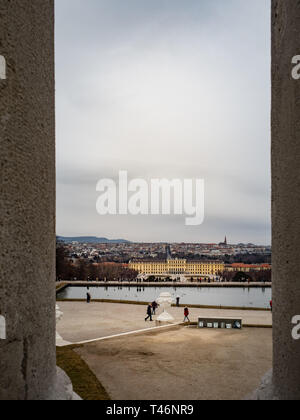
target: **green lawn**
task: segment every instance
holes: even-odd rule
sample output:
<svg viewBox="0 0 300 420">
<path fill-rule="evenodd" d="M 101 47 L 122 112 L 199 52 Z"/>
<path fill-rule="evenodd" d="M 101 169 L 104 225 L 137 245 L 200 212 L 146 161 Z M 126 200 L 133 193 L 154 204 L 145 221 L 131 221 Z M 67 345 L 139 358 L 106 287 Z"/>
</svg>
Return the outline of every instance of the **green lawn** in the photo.
<svg viewBox="0 0 300 420">
<path fill-rule="evenodd" d="M 94 401 L 105 400 L 111 400 L 105 389 L 84 361 L 74 350 L 77 346 L 69 346 L 67 347 L 57 348 L 57 365 L 66 372 L 73 384 L 74 391 L 84 400 L 90 400 Z"/>
</svg>

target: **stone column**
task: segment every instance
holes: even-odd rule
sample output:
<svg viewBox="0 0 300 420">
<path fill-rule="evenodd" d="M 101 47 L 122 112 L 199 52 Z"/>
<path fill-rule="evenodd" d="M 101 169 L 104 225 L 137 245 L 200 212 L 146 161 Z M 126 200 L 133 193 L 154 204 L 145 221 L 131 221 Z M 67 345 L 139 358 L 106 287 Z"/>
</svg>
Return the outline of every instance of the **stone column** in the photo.
<svg viewBox="0 0 300 420">
<path fill-rule="evenodd" d="M 0 399 L 27 400 L 53 399 L 59 397 L 64 398 L 65 377 L 58 378 L 56 368 L 55 327 L 55 145 L 54 66 L 54 0 L 0 0 L 0 152 L 0 306 L 1 326 L 0 349 Z"/>
<path fill-rule="evenodd" d="M 300 2 L 296 0 L 272 0 L 272 150 L 272 172 L 273 194 L 272 198 L 273 246 L 273 294 L 274 310 L 273 329 L 274 333 L 273 342 L 274 346 L 273 393 L 275 398 L 287 400 L 292 399 L 300 399 L 300 341 L 292 339 L 292 318 L 296 315 L 300 315 L 300 284 L 299 273 L 300 251 L 300 68 L 296 66 L 296 56 L 300 56 Z"/>
</svg>

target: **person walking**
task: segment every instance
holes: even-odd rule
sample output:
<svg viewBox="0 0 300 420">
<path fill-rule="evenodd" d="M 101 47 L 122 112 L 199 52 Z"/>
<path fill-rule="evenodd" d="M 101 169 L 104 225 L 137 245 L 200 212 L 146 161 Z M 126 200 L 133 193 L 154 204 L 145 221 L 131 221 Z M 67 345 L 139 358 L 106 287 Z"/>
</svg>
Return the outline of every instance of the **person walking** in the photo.
<svg viewBox="0 0 300 420">
<path fill-rule="evenodd" d="M 270 304 L 271 312 L 273 312 L 273 303 L 271 299 Z"/>
<path fill-rule="evenodd" d="M 152 304 L 152 312 L 155 317 L 156 313 L 156 309 L 157 310 L 159 305 L 158 305 L 156 301 L 155 300 Z"/>
<path fill-rule="evenodd" d="M 189 314 L 189 309 L 186 307 L 184 310 L 184 322 L 183 320 L 184 324 L 186 322 L 190 322 L 189 316 L 190 312 Z"/>
<path fill-rule="evenodd" d="M 91 301 L 91 295 L 88 291 L 87 296 L 87 303 L 89 304 Z"/>
<path fill-rule="evenodd" d="M 180 296 L 177 296 L 176 301 L 176 306 L 179 307 L 180 305 Z"/>
<path fill-rule="evenodd" d="M 145 322 L 148 321 L 149 317 L 151 322 L 153 321 L 152 316 L 152 305 L 150 302 L 147 308 L 147 315 L 149 315 L 145 318 Z"/>
</svg>

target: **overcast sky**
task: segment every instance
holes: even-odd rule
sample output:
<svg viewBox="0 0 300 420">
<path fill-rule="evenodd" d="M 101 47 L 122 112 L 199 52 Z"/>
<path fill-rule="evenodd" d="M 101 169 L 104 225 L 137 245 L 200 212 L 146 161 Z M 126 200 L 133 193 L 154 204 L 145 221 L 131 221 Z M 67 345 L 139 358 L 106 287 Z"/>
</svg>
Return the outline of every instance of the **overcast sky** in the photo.
<svg viewBox="0 0 300 420">
<path fill-rule="evenodd" d="M 270 244 L 270 0 L 108 0 L 107 0 L 57 0 L 56 5 L 57 160 L 57 233 L 64 236 L 92 235 L 126 239 L 134 241 L 197 242 L 221 242 L 226 234 L 231 243 L 248 242 Z M 206 184 L 205 207 L 205 222 L 197 227 L 185 227 L 184 217 L 172 216 L 99 216 L 96 211 L 96 185 L 100 178 L 117 178 L 120 170 L 128 170 L 130 178 L 203 178 Z"/>
</svg>

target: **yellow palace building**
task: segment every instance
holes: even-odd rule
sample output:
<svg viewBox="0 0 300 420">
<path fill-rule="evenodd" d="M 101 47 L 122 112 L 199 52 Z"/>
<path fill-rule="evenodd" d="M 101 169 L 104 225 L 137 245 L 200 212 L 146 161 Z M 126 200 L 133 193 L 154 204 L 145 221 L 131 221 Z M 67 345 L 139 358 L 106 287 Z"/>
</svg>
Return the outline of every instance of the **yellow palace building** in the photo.
<svg viewBox="0 0 300 420">
<path fill-rule="evenodd" d="M 133 260 L 129 262 L 129 268 L 137 271 L 140 275 L 155 276 L 174 276 L 174 275 L 190 277 L 204 276 L 214 276 L 219 275 L 225 271 L 225 263 L 218 261 L 212 261 L 208 262 L 202 261 L 197 261 L 182 259 L 168 259 L 159 261 L 157 260 L 141 260 Z"/>
</svg>

